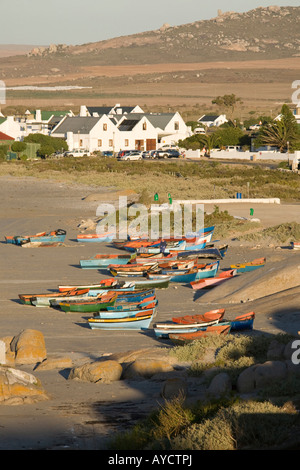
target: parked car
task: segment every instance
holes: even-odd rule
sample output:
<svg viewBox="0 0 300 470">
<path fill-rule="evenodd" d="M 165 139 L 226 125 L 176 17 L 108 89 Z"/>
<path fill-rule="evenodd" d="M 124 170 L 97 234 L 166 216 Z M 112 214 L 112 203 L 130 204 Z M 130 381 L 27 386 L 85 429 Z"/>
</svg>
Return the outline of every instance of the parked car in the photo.
<svg viewBox="0 0 300 470">
<path fill-rule="evenodd" d="M 84 149 L 72 149 L 74 150 L 65 152 L 65 156 L 68 157 L 77 157 L 90 156 L 90 152 L 88 150 Z"/>
<path fill-rule="evenodd" d="M 180 157 L 181 153 L 177 150 L 173 149 L 166 149 L 164 150 L 157 150 L 155 153 L 155 158 L 176 158 Z"/>
<path fill-rule="evenodd" d="M 155 157 L 155 152 L 157 151 L 153 151 L 154 150 L 150 151 L 144 151 L 142 155 L 143 155 L 143 159 L 154 159 Z"/>
<path fill-rule="evenodd" d="M 114 155 L 113 151 L 104 151 L 100 153 L 103 155 L 101 156 L 111 157 L 115 156 Z"/>
<path fill-rule="evenodd" d="M 171 158 L 178 158 L 182 155 L 181 154 L 178 150 L 172 149 L 170 149 L 166 152 L 168 153 L 168 157 Z"/>
<path fill-rule="evenodd" d="M 132 151 L 128 153 L 123 154 L 125 155 L 118 156 L 118 160 L 122 161 L 135 160 L 141 160 L 143 159 L 143 155 L 142 152 L 138 151 Z"/>
<path fill-rule="evenodd" d="M 124 156 L 126 153 L 126 155 L 132 152 L 135 152 L 135 150 L 120 150 L 118 153 L 117 157 L 119 160 L 119 158 Z"/>
</svg>

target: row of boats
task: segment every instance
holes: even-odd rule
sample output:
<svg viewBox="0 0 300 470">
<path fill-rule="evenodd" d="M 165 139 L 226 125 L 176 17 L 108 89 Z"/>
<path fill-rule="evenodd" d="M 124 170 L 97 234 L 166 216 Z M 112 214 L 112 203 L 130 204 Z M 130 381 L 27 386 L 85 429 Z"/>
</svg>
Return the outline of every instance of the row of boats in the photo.
<svg viewBox="0 0 300 470">
<path fill-rule="evenodd" d="M 157 313 L 158 301 L 155 289 L 167 288 L 170 282 L 189 284 L 193 290 L 213 287 L 243 272 L 263 267 L 266 261 L 264 257 L 245 264 L 234 265 L 218 274 L 220 260 L 224 258 L 228 246 L 217 248 L 211 241 L 214 227 L 209 227 L 194 235 L 180 240 L 170 239 L 161 239 L 154 242 L 145 238 L 124 241 L 112 242 L 113 247 L 124 250 L 129 254 L 98 254 L 87 260 L 81 260 L 80 264 L 83 269 L 96 269 L 109 272 L 111 276 L 101 280 L 96 284 L 70 285 L 62 285 L 52 292 L 41 294 L 18 294 L 22 304 L 59 309 L 67 313 L 78 312 L 88 315 L 87 321 L 91 329 L 126 330 L 130 329 L 141 330 L 149 329 Z M 230 332 L 253 327 L 255 312 L 243 314 L 230 321 L 224 319 L 224 310 L 220 309 L 197 315 L 184 315 L 163 323 L 153 323 L 153 330 L 157 338 L 167 338 L 176 344 L 182 344 L 209 335 L 225 335 Z"/>
</svg>

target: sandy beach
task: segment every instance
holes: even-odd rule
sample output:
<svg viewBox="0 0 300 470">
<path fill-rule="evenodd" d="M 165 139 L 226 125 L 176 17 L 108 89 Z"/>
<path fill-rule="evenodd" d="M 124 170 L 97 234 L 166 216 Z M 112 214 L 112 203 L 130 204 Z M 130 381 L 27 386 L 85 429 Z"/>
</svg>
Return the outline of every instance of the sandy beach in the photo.
<svg viewBox="0 0 300 470">
<path fill-rule="evenodd" d="M 40 330 L 44 334 L 48 355 L 69 356 L 75 364 L 91 361 L 103 355 L 142 348 L 165 347 L 169 343 L 157 341 L 150 327 L 149 333 L 119 331 L 115 332 L 91 330 L 80 313 L 67 314 L 53 309 L 22 305 L 17 299 L 20 293 L 42 293 L 57 289 L 59 284 L 93 283 L 105 277 L 96 270 L 82 270 L 78 262 L 97 253 L 109 253 L 118 251 L 104 244 L 76 242 L 80 222 L 96 216 L 97 201 L 88 202 L 83 199 L 92 193 L 99 193 L 102 188 L 93 188 L 81 185 L 72 185 L 31 178 L 0 177 L 0 250 L 1 260 L 0 289 L 0 337 L 17 335 L 23 329 L 30 328 Z M 25 366 L 21 368 L 32 373 L 40 379 L 45 389 L 51 396 L 50 400 L 29 405 L 0 407 L 0 450 L 45 449 L 91 450 L 103 448 L 110 433 L 120 427 L 133 423 L 135 419 L 147 414 L 159 401 L 160 384 L 146 381 L 132 382 L 121 381 L 104 385 L 76 382 L 67 379 L 68 371 L 34 371 L 33 367 Z M 252 310 L 256 311 L 255 330 L 269 334 L 283 332 L 296 334 L 300 329 L 298 302 L 300 287 L 294 286 L 282 293 L 278 284 L 277 291 L 248 303 L 227 303 L 226 310 L 230 316 Z M 196 299 L 190 286 L 172 286 L 165 290 L 156 290 L 159 303 L 156 321 L 166 320 L 175 314 L 204 312 L 222 304 L 222 294 L 229 296 L 228 287 L 218 294 L 212 292 Z M 296 269 L 300 254 L 286 247 L 249 245 L 236 240 L 231 242 L 226 256 L 221 262 L 220 268 L 227 268 L 230 264 L 265 256 L 269 266 L 290 263 Z M 54 230 L 59 228 L 66 229 L 67 235 L 64 245 L 59 247 L 26 249 L 4 243 L 4 236 Z M 254 206 L 254 215 L 266 227 L 286 222 L 300 221 L 300 206 L 296 204 L 260 204 Z M 250 205 L 243 202 L 224 206 L 233 216 L 249 217 Z M 246 287 L 236 284 L 236 290 Z"/>
</svg>

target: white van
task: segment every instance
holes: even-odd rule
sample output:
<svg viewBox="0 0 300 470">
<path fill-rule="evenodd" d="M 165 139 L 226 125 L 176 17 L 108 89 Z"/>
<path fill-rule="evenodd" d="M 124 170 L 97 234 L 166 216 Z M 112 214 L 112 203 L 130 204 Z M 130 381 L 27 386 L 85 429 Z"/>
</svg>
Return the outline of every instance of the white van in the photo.
<svg viewBox="0 0 300 470">
<path fill-rule="evenodd" d="M 229 152 L 232 151 L 241 151 L 241 147 L 239 146 L 227 146 L 226 145 L 225 150 Z"/>
<path fill-rule="evenodd" d="M 66 152 L 65 155 L 66 156 L 71 157 L 75 157 L 90 156 L 90 152 L 88 150 L 82 149 L 74 149 L 74 150 Z"/>
</svg>

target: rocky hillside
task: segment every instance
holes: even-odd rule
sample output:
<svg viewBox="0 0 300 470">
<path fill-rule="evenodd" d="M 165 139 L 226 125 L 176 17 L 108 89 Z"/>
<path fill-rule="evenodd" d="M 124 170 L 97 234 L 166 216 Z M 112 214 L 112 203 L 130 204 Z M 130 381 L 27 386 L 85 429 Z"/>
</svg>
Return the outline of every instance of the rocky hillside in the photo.
<svg viewBox="0 0 300 470">
<path fill-rule="evenodd" d="M 271 6 L 266 8 L 261 7 L 244 13 L 226 12 L 218 11 L 218 16 L 209 20 L 198 21 L 188 24 L 172 27 L 166 23 L 158 30 L 97 42 L 74 46 L 58 45 L 33 49 L 27 56 L 32 57 L 56 57 L 60 59 L 67 58 L 72 61 L 83 59 L 86 65 L 111 65 L 180 62 L 198 62 L 202 61 L 272 59 L 300 56 L 300 7 L 285 7 Z"/>
</svg>

